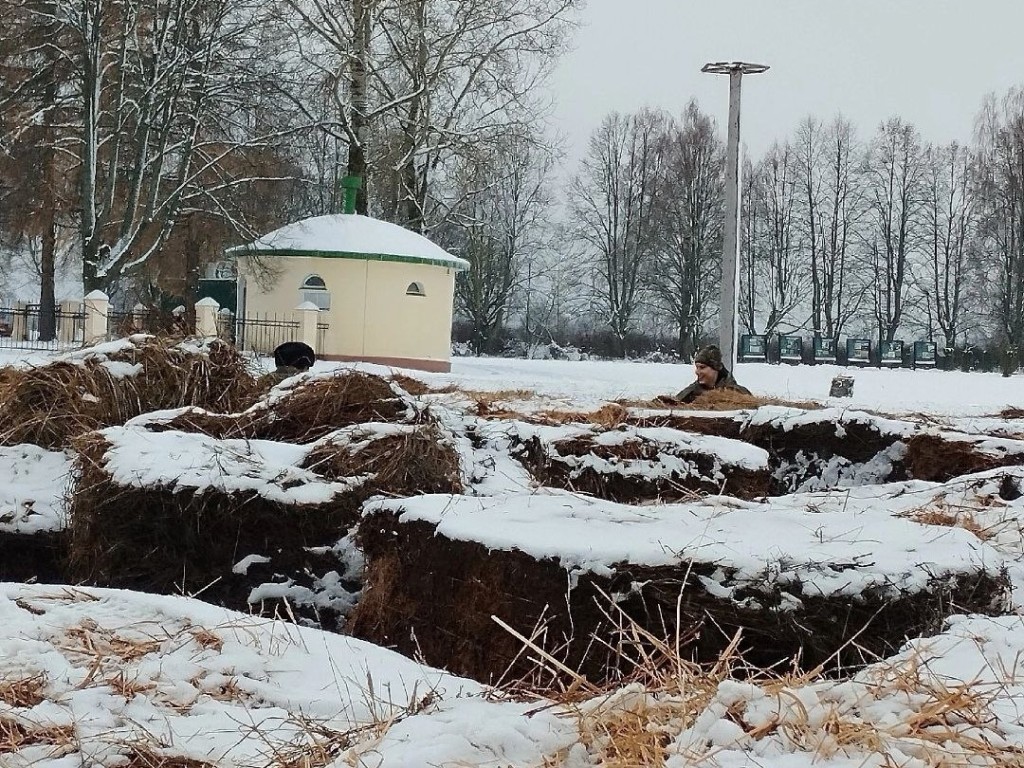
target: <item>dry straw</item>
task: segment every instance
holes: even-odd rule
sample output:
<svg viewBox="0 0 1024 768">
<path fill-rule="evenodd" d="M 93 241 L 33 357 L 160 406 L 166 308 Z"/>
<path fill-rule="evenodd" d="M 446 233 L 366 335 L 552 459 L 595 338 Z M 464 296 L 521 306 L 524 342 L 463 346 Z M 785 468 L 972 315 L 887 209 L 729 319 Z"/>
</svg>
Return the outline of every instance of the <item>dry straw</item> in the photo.
<svg viewBox="0 0 1024 768">
<path fill-rule="evenodd" d="M 74 438 L 95 429 L 122 424 L 141 414 L 161 409 L 197 406 L 210 410 L 233 411 L 248 407 L 258 395 L 259 385 L 234 347 L 216 340 L 202 348 L 192 347 L 177 340 L 133 336 L 132 343 L 113 353 L 80 356 L 74 361 L 60 360 L 38 367 L 6 371 L 0 378 L 0 444 L 30 443 L 56 450 L 69 447 Z M 118 370 L 125 366 L 137 367 L 133 372 Z"/>
<path fill-rule="evenodd" d="M 401 390 L 395 390 L 389 382 L 381 377 L 359 371 L 340 371 L 332 375 L 304 379 L 287 388 L 273 390 L 259 402 L 243 412 L 234 414 L 212 413 L 205 410 L 190 409 L 167 421 L 151 424 L 149 428 L 156 430 L 170 429 L 207 434 L 217 438 L 263 439 L 302 444 L 311 443 L 342 427 L 371 422 L 394 422 L 407 420 L 411 415 Z"/>
<path fill-rule="evenodd" d="M 884 765 L 907 765 L 908 755 L 917 760 L 912 764 L 942 768 L 965 765 L 1016 768 L 1024 767 L 1024 748 L 1007 740 L 998 715 L 1000 697 L 1008 695 L 1004 685 L 943 681 L 929 671 L 930 659 L 920 651 L 900 660 L 873 665 L 854 682 L 837 684 L 819 677 L 821 669 L 800 673 L 754 668 L 740 656 L 741 636 L 738 632 L 714 664 L 696 665 L 684 658 L 686 643 L 684 637 L 667 638 L 647 631 L 613 606 L 610 613 L 618 613 L 623 654 L 633 670 L 621 680 L 598 689 L 547 654 L 534 640 L 513 632 L 537 667 L 533 673 L 502 688 L 506 697 L 539 699 L 534 683 L 541 679 L 571 680 L 571 684 L 560 689 L 544 689 L 542 701 L 554 703 L 576 720 L 580 742 L 603 768 L 661 767 L 673 756 L 695 766 L 716 766 L 716 753 L 727 747 L 709 747 L 703 742 L 686 749 L 675 740 L 705 713 L 724 682 L 741 680 L 777 704 L 778 715 L 748 723 L 745 702 L 741 699 L 727 707 L 722 717 L 739 727 L 742 736 L 734 742 L 736 749 L 770 738 L 778 743 L 771 751 L 803 753 L 818 761 L 839 757 Z M 550 768 L 563 765 L 571 747 L 544 761 Z M 811 714 L 806 703 L 815 699 L 824 710 Z M 833 694 L 836 685 L 844 686 L 847 695 Z M 901 718 L 892 717 L 895 704 L 904 712 Z M 870 712 L 880 712 L 879 720 L 871 720 Z"/>
<path fill-rule="evenodd" d="M 436 425 L 427 423 L 373 438 L 361 443 L 340 443 L 326 440 L 312 450 L 304 463 L 305 467 L 329 479 L 340 479 L 365 475 L 371 476 L 364 489 L 367 494 L 378 493 L 399 497 L 430 493 L 460 493 L 462 489 L 459 456 Z"/>
</svg>

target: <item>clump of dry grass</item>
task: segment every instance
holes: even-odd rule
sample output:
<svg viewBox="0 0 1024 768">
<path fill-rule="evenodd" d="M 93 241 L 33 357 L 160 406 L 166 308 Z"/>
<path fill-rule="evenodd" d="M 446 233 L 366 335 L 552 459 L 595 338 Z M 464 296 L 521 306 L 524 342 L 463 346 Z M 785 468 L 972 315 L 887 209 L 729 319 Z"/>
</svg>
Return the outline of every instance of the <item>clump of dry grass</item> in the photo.
<svg viewBox="0 0 1024 768">
<path fill-rule="evenodd" d="M 44 692 L 47 682 L 46 676 L 41 673 L 25 678 L 0 681 L 0 700 L 9 706 L 14 707 L 26 708 L 35 706 L 45 700 Z"/>
<path fill-rule="evenodd" d="M 763 406 L 781 406 L 812 410 L 819 409 L 823 407 L 820 403 L 809 401 L 792 401 L 778 398 L 757 396 L 752 394 L 746 394 L 738 390 L 729 388 L 719 388 L 704 393 L 699 396 L 690 404 L 679 406 L 672 405 L 673 408 L 680 407 L 685 409 L 718 411 L 725 410 L 740 410 L 753 409 Z"/>
<path fill-rule="evenodd" d="M 215 764 L 178 755 L 168 754 L 152 745 L 140 743 L 140 744 L 131 745 L 124 757 L 126 762 L 122 763 L 122 768 L 216 768 Z"/>
<path fill-rule="evenodd" d="M 996 533 L 993 526 L 984 525 L 977 517 L 975 510 L 967 507 L 957 507 L 944 502 L 937 502 L 920 508 L 898 513 L 897 517 L 905 517 L 922 524 L 946 527 L 957 527 L 968 531 L 983 541 L 987 541 L 993 538 Z"/>
<path fill-rule="evenodd" d="M 627 422 L 629 415 L 628 409 L 618 403 L 607 403 L 594 411 L 586 412 L 551 410 L 541 411 L 530 420 L 552 425 L 572 423 L 586 423 L 595 424 L 610 429 L 616 428 Z"/>
<path fill-rule="evenodd" d="M 241 416 L 241 431 L 247 437 L 296 443 L 312 442 L 341 427 L 372 422 L 393 422 L 403 420 L 407 415 L 407 405 L 384 378 L 360 371 L 344 371 L 332 376 L 314 378 L 281 395 L 271 403 L 260 404 Z"/>
<path fill-rule="evenodd" d="M 74 438 L 93 430 L 122 424 L 140 414 L 162 409 L 196 406 L 211 410 L 234 411 L 248 407 L 258 395 L 259 385 L 234 346 L 216 340 L 201 349 L 189 347 L 176 340 L 142 337 L 115 353 L 80 356 L 76 361 L 60 360 L 42 366 L 6 372 L 0 379 L 0 444 L 32 443 L 53 450 L 69 447 Z M 137 371 L 124 375 L 116 369 L 118 364 L 137 367 Z"/>
<path fill-rule="evenodd" d="M 732 723 L 740 733 L 731 746 L 743 751 L 752 742 L 774 740 L 773 753 L 805 753 L 823 761 L 836 756 L 876 758 L 884 765 L 902 765 L 909 755 L 929 766 L 963 765 L 1024 766 L 1024 747 L 1005 739 L 995 704 L 1004 691 L 1000 684 L 947 683 L 929 671 L 929 659 L 919 652 L 897 661 L 876 664 L 854 680 L 838 683 L 819 678 L 821 667 L 805 673 L 750 668 L 737 653 L 741 641 L 738 633 L 716 664 L 697 665 L 685 660 L 685 641 L 653 635 L 623 616 L 621 651 L 635 667 L 623 680 L 600 688 L 572 672 L 528 638 L 514 632 L 537 667 L 535 675 L 505 687 L 504 695 L 535 698 L 538 679 L 572 681 L 559 689 L 543 688 L 545 700 L 552 700 L 575 717 L 581 742 L 604 768 L 661 767 L 674 755 L 702 765 L 725 747 L 699 738 L 689 745 L 676 740 L 681 733 L 694 726 L 716 700 L 724 713 L 719 717 Z M 750 718 L 746 702 L 760 697 L 772 702 L 774 711 Z M 544 765 L 560 766 L 569 748 L 549 758 Z M 723 684 L 730 684 L 724 707 L 720 696 Z M 894 719 L 891 713 L 902 710 L 905 716 Z"/>
<path fill-rule="evenodd" d="M 64 747 L 69 752 L 75 751 L 75 730 L 73 725 L 29 725 L 10 717 L 0 715 L 0 755 L 16 753 L 28 746 L 44 745 L 56 747 Z"/>
</svg>

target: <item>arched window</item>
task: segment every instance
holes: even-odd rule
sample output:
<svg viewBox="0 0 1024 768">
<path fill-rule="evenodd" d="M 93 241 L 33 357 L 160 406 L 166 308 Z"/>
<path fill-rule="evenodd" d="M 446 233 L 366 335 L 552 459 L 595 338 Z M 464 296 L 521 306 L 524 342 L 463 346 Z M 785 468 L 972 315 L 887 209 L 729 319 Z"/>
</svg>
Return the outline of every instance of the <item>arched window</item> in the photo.
<svg viewBox="0 0 1024 768">
<path fill-rule="evenodd" d="M 320 310 L 330 310 L 331 297 L 323 278 L 315 274 L 311 274 L 304 279 L 300 288 L 301 302 L 310 302 L 317 306 Z"/>
<path fill-rule="evenodd" d="M 422 283 L 418 282 L 411 282 L 407 288 L 406 293 L 407 295 L 416 296 L 426 296 L 425 291 Z"/>
</svg>

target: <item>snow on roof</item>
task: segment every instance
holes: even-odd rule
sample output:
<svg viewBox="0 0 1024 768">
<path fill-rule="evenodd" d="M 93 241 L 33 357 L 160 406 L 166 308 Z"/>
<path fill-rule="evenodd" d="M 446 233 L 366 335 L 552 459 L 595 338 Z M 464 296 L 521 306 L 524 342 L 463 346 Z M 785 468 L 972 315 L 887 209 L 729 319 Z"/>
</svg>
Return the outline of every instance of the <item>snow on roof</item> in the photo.
<svg viewBox="0 0 1024 768">
<path fill-rule="evenodd" d="M 436 534 L 455 540 L 477 542 L 492 550 L 519 550 L 537 559 L 554 558 L 567 570 L 606 573 L 623 563 L 656 567 L 684 565 L 691 560 L 720 565 L 721 590 L 763 582 L 768 572 L 782 585 L 802 583 L 802 593 L 856 595 L 872 587 L 894 592 L 924 590 L 930 579 L 953 573 L 1003 567 L 1004 557 L 964 529 L 926 526 L 909 519 L 895 516 L 894 512 L 916 508 L 933 498 L 934 484 L 914 482 L 882 486 L 863 486 L 840 493 L 805 494 L 773 498 L 762 504 L 712 496 L 699 503 L 666 504 L 649 507 L 625 505 L 552 489 L 494 497 L 430 495 L 406 499 L 369 501 L 364 507 L 364 514 L 382 510 L 397 513 L 402 522 L 422 520 L 436 525 Z"/>
<path fill-rule="evenodd" d="M 311 447 L 269 441 L 236 439 L 218 440 L 205 435 L 170 431 L 154 433 L 139 427 L 112 427 L 98 432 L 111 444 L 104 457 L 104 468 L 115 483 L 125 487 L 142 488 L 191 489 L 201 493 L 209 488 L 224 493 L 255 492 L 272 502 L 287 504 L 323 504 L 363 483 L 365 476 L 349 478 L 344 482 L 330 482 L 313 472 L 299 466 Z"/>
<path fill-rule="evenodd" d="M 430 264 L 462 270 L 469 269 L 469 262 L 449 253 L 425 237 L 393 223 L 356 214 L 332 214 L 305 219 L 282 227 L 249 244 L 229 249 L 228 253 L 239 255 L 249 252 L 280 255 L 391 260 Z"/>
</svg>

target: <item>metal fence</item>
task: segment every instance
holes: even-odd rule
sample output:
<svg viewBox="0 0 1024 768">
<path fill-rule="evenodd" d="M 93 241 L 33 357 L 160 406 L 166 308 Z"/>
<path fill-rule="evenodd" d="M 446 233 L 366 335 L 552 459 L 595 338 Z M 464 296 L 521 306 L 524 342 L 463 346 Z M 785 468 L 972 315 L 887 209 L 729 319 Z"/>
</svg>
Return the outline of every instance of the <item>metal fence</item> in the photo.
<svg viewBox="0 0 1024 768">
<path fill-rule="evenodd" d="M 264 355 L 272 354 L 275 348 L 285 342 L 301 340 L 300 323 L 293 315 L 260 314 L 240 316 L 234 316 L 227 312 L 221 312 L 218 316 L 218 329 L 220 337 L 235 344 L 238 349 Z M 317 322 L 317 350 L 322 350 L 329 327 L 327 322 Z"/>
<path fill-rule="evenodd" d="M 262 315 L 248 315 L 236 317 L 234 324 L 234 342 L 239 350 L 253 352 L 259 354 L 271 354 L 276 347 L 285 342 L 298 340 L 300 333 L 300 321 L 291 318 L 268 314 Z"/>
<path fill-rule="evenodd" d="M 194 320 L 189 320 L 185 313 L 138 307 L 130 310 L 109 310 L 108 315 L 108 334 L 113 338 L 121 338 L 137 333 L 145 333 L 162 336 L 186 336 L 195 332 Z"/>
<path fill-rule="evenodd" d="M 11 307 L 0 307 L 0 348 L 40 350 L 60 350 L 83 345 L 85 332 L 85 313 L 80 305 L 55 306 L 51 324 L 39 304 L 28 304 Z"/>
</svg>

